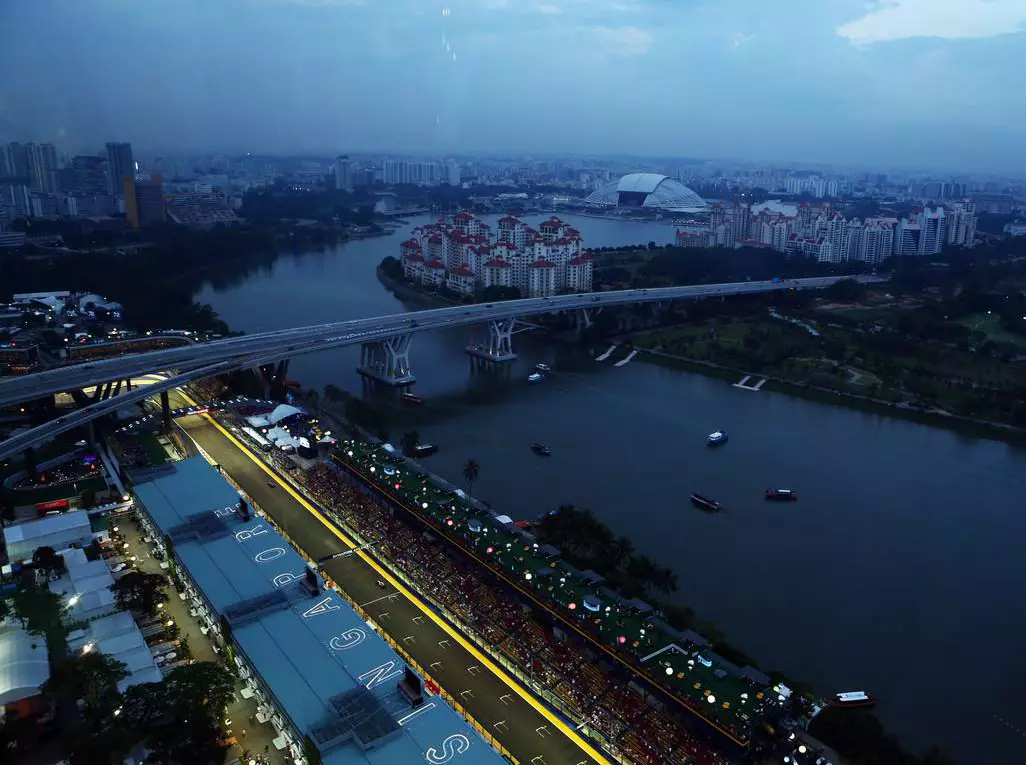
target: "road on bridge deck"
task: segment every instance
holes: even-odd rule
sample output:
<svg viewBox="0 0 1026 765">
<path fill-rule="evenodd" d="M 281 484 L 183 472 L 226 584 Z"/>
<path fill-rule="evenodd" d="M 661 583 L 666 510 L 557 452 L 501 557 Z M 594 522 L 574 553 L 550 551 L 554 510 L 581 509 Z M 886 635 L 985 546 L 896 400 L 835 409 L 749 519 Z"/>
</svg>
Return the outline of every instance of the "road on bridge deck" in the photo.
<svg viewBox="0 0 1026 765">
<path fill-rule="evenodd" d="M 382 576 L 357 554 L 324 563 L 322 570 L 358 604 L 450 694 L 523 765 L 592 765 L 610 762 L 595 751 L 585 751 L 581 738 L 536 701 L 526 701 L 509 685 L 518 681 L 501 677 L 425 613 L 426 606 L 418 604 L 392 586 L 383 591 L 377 583 Z M 182 417 L 178 422 L 221 468 L 314 560 L 351 549 L 285 488 L 286 484 L 269 472 L 206 415 Z"/>
</svg>

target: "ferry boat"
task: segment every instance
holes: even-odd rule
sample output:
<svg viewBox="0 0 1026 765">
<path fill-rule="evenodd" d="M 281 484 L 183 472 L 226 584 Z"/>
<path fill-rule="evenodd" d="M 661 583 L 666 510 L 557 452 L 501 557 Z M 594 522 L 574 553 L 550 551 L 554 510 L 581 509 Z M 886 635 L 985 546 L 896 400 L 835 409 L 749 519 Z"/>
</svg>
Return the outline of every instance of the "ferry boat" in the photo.
<svg viewBox="0 0 1026 765">
<path fill-rule="evenodd" d="M 533 373 L 527 377 L 527 381 L 534 384 L 539 383 L 544 379 L 542 375 L 538 373 Z"/>
<path fill-rule="evenodd" d="M 550 448 L 540 443 L 535 442 L 530 445 L 531 450 L 536 454 L 540 456 L 551 456 L 551 452 Z"/>
<path fill-rule="evenodd" d="M 777 489 L 767 489 L 765 493 L 765 499 L 772 501 L 780 501 L 785 502 L 797 500 L 797 495 L 793 490 L 786 488 L 779 488 Z"/>
<path fill-rule="evenodd" d="M 424 457 L 432 455 L 438 451 L 438 446 L 431 444 L 421 444 L 413 448 L 413 457 Z"/>
<path fill-rule="evenodd" d="M 707 440 L 707 446 L 718 446 L 726 443 L 728 439 L 727 435 L 725 431 L 718 430 L 708 435 Z"/>
<path fill-rule="evenodd" d="M 719 512 L 722 508 L 720 503 L 712 499 L 697 492 L 693 492 L 690 496 L 691 503 L 697 508 L 711 512 Z"/>
<path fill-rule="evenodd" d="M 854 707 L 854 708 L 875 706 L 876 700 L 870 695 L 862 691 L 849 691 L 835 694 L 831 701 L 831 705 L 837 707 Z"/>
<path fill-rule="evenodd" d="M 544 374 L 550 374 L 552 371 L 551 367 L 546 364 L 542 363 L 538 363 L 535 368 L 540 372 Z"/>
<path fill-rule="evenodd" d="M 407 392 L 402 394 L 403 401 L 414 404 L 424 404 L 424 399 L 412 393 Z"/>
</svg>

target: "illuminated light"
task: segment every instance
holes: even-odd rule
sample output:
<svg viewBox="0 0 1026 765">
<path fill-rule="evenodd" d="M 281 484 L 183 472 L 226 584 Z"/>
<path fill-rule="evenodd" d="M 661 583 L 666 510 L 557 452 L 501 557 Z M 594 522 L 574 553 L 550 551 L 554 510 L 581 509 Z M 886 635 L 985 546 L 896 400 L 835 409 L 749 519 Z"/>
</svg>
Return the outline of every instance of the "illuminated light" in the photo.
<svg viewBox="0 0 1026 765">
<path fill-rule="evenodd" d="M 529 581 L 530 580 L 534 577 L 533 576 L 531 572 L 526 572 L 525 575 L 525 579 Z"/>
<path fill-rule="evenodd" d="M 622 635 L 617 638 L 617 642 L 622 645 L 626 643 L 626 639 L 627 640 L 625 636 Z"/>
<path fill-rule="evenodd" d="M 798 752 L 804 755 L 807 751 L 807 747 L 803 744 L 798 747 Z"/>
<path fill-rule="evenodd" d="M 95 647 L 93 643 L 86 643 L 82 648 L 82 653 L 90 653 L 93 649 Z"/>
<path fill-rule="evenodd" d="M 398 483 L 395 484 L 395 489 L 398 490 L 400 489 L 400 484 Z"/>
<path fill-rule="evenodd" d="M 452 525 L 453 527 L 453 519 L 449 518 L 446 519 L 446 524 L 451 527 Z"/>
<path fill-rule="evenodd" d="M 576 610 L 576 603 L 572 602 L 568 604 L 568 608 L 571 610 Z"/>
<path fill-rule="evenodd" d="M 708 703 L 713 704 L 711 703 L 715 703 L 716 699 L 714 695 L 710 694 L 706 699 Z"/>
<path fill-rule="evenodd" d="M 373 466 L 370 467 L 370 472 L 372 473 L 376 472 L 376 468 Z"/>
<path fill-rule="evenodd" d="M 492 546 L 488 546 L 486 549 L 486 553 L 488 554 L 492 554 L 494 552 L 494 548 Z"/>
<path fill-rule="evenodd" d="M 667 666 L 665 670 L 666 675 L 671 676 L 674 674 L 674 670 L 671 666 Z"/>
<path fill-rule="evenodd" d="M 173 619 L 169 619 L 166 623 L 166 627 L 167 625 L 169 627 L 174 625 L 174 623 Z"/>
<path fill-rule="evenodd" d="M 428 509 L 429 505 L 427 502 L 423 502 L 422 504 L 422 508 L 424 509 Z"/>
<path fill-rule="evenodd" d="M 68 603 L 69 607 L 74 607 L 72 606 L 76 605 L 79 600 L 79 595 L 75 595 L 70 598 Z"/>
</svg>

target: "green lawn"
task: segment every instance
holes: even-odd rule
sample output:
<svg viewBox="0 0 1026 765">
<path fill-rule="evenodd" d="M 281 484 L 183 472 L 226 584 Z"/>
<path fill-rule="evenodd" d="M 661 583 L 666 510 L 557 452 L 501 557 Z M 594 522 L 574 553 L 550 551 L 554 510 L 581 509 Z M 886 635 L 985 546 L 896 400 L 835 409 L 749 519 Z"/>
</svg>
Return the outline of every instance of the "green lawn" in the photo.
<svg viewBox="0 0 1026 765">
<path fill-rule="evenodd" d="M 151 433 L 146 433 L 139 437 L 140 444 L 145 451 L 153 467 L 161 466 L 168 461 L 168 456 L 162 445 L 158 441 L 157 436 Z"/>
<path fill-rule="evenodd" d="M 1026 337 L 1009 332 L 1000 326 L 1000 317 L 995 314 L 975 314 L 958 319 L 954 322 L 968 328 L 972 331 L 979 331 L 985 334 L 988 341 L 996 343 L 1006 343 L 1026 348 Z"/>
</svg>

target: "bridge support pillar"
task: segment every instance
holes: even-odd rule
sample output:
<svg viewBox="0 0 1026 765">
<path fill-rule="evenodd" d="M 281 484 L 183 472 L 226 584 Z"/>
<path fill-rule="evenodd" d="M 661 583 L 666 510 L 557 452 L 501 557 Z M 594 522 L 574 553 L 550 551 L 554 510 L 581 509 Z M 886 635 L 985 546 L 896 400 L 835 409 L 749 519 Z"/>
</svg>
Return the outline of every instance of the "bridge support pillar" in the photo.
<svg viewBox="0 0 1026 765">
<path fill-rule="evenodd" d="M 409 352 L 413 335 L 408 334 L 361 345 L 361 354 L 358 371 L 365 376 L 391 386 L 401 386 L 413 384 L 416 380 L 409 359 Z"/>
<path fill-rule="evenodd" d="M 589 328 L 593 325 L 593 316 L 601 311 L 601 307 L 594 309 L 582 308 L 575 312 L 575 328 L 578 333 Z"/>
<path fill-rule="evenodd" d="M 511 338 L 516 319 L 511 318 L 492 321 L 488 323 L 489 337 L 487 346 L 471 344 L 466 347 L 466 352 L 475 357 L 494 362 L 506 362 L 514 360 L 517 356 L 512 350 Z"/>
<path fill-rule="evenodd" d="M 165 434 L 170 433 L 172 422 L 168 391 L 162 391 L 160 395 L 162 423 L 162 429 Z"/>
</svg>

